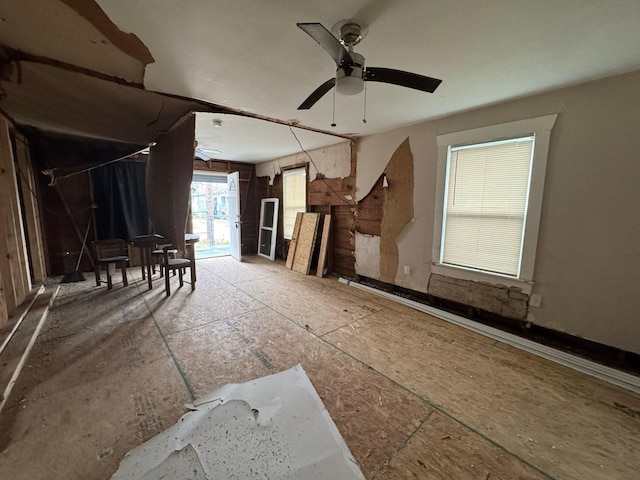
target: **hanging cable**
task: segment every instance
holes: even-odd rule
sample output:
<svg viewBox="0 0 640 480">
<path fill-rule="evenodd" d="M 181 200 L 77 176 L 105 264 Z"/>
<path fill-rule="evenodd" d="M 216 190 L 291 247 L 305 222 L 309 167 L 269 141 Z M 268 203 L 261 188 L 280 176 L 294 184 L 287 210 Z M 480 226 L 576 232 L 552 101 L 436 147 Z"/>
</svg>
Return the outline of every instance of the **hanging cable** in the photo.
<svg viewBox="0 0 640 480">
<path fill-rule="evenodd" d="M 332 122 L 331 126 L 334 127 L 336 127 L 335 119 L 335 115 L 336 95 L 336 89 L 334 86 L 333 91 L 333 107 Z"/>
<path fill-rule="evenodd" d="M 363 116 L 363 123 L 367 124 L 366 115 L 367 95 L 367 83 L 365 80 L 364 85 L 364 97 Z"/>
<path fill-rule="evenodd" d="M 300 148 L 309 159 L 318 173 L 320 174 L 321 178 L 329 190 L 335 194 L 341 201 L 347 205 L 352 206 L 357 202 L 348 200 L 339 193 L 333 189 L 326 179 L 324 174 L 321 172 L 308 152 L 305 150 L 297 136 L 289 124 L 289 129 L 296 140 Z"/>
</svg>

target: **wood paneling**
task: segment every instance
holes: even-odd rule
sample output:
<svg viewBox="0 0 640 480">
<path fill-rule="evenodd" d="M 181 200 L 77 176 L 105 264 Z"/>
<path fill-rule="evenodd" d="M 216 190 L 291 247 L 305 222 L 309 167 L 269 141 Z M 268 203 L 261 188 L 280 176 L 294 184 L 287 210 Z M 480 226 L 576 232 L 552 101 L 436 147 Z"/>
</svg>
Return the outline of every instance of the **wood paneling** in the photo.
<svg viewBox="0 0 640 480">
<path fill-rule="evenodd" d="M 23 136 L 15 134 L 13 143 L 15 151 L 16 163 L 19 173 L 19 183 L 24 216 L 26 240 L 27 240 L 27 250 L 29 261 L 31 278 L 32 282 L 40 282 L 45 279 L 47 275 L 39 208 L 37 196 L 37 187 L 31 162 L 26 144 L 26 140 Z"/>
<path fill-rule="evenodd" d="M 383 214 L 383 209 L 385 197 L 385 192 L 382 185 L 383 181 L 383 177 L 381 176 L 367 196 L 358 203 L 357 217 L 356 221 L 358 232 L 369 235 L 381 236 L 381 225 Z"/>
<path fill-rule="evenodd" d="M 351 278 L 355 278 L 355 258 L 354 254 L 355 246 L 354 240 L 356 203 L 354 199 L 355 195 L 355 174 L 356 144 L 354 139 L 351 148 L 351 165 L 350 176 L 343 178 L 325 178 L 320 174 L 308 183 L 307 211 L 331 215 L 331 232 L 329 240 L 329 248 L 327 252 L 327 271 Z M 282 175 L 276 175 L 272 184 L 267 187 L 267 196 L 281 199 L 281 209 L 283 204 Z M 287 257 L 289 242 L 283 238 L 282 229 L 282 214 L 280 214 L 280 222 L 276 248 L 276 256 L 283 259 Z"/>
<path fill-rule="evenodd" d="M 6 323 L 7 319 L 24 300 L 31 289 L 31 282 L 20 200 L 18 188 L 17 173 L 14 161 L 14 156 L 8 123 L 0 116 L 0 270 L 2 270 L 0 310 L 0 326 Z"/>
<path fill-rule="evenodd" d="M 51 185 L 51 177 L 39 173 L 35 175 L 40 214 L 42 225 L 43 241 L 48 275 L 62 275 L 74 270 L 82 247 L 82 239 L 86 228 L 93 215 L 89 168 L 117 159 L 131 152 L 134 146 L 99 140 L 44 133 L 36 130 L 28 130 L 24 131 L 28 141 L 29 151 L 34 171 L 39 172 L 53 168 L 56 173 L 55 185 Z M 79 270 L 84 271 L 94 271 L 91 259 L 85 250 Z M 95 229 L 90 227 L 87 245 L 95 240 Z M 81 231 L 79 239 L 76 231 Z M 64 207 L 66 202 L 68 210 Z"/>
</svg>

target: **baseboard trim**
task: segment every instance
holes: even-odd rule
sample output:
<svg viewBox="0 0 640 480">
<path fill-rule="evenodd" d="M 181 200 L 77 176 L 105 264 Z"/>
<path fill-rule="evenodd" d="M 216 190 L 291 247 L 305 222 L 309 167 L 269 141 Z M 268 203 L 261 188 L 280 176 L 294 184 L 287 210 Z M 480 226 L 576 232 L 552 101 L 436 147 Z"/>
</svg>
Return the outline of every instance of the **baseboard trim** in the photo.
<svg viewBox="0 0 640 480">
<path fill-rule="evenodd" d="M 591 361 L 551 347 L 547 346 L 463 317 L 451 312 L 446 311 L 356 282 L 340 277 L 340 282 L 410 307 L 441 319 L 466 329 L 510 345 L 514 347 L 573 369 L 634 392 L 640 394 L 640 377 L 606 366 Z"/>
</svg>

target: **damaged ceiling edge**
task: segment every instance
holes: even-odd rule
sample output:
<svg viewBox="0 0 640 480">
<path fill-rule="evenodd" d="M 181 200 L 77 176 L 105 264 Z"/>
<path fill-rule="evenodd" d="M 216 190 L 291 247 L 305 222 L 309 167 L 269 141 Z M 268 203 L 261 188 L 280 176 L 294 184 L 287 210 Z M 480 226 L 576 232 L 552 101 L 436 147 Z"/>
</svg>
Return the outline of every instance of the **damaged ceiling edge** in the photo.
<svg viewBox="0 0 640 480">
<path fill-rule="evenodd" d="M 303 125 L 296 121 L 279 119 L 215 104 L 204 100 L 173 94 L 149 90 L 141 83 L 133 82 L 121 77 L 93 70 L 50 58 L 26 53 L 4 45 L 0 45 L 0 59 L 2 66 L 0 79 L 4 81 L 13 81 L 18 85 L 22 85 L 22 64 L 27 63 L 49 66 L 80 75 L 134 89 L 165 98 L 184 102 L 189 105 L 189 110 L 176 117 L 172 124 L 178 123 L 184 115 L 191 112 L 204 112 L 236 115 L 318 133 L 324 134 L 343 139 L 352 139 L 350 135 L 341 134 Z M 88 133 L 76 132 L 78 136 L 89 138 L 101 138 L 129 143 L 140 143 L 140 140 L 135 141 L 118 138 L 98 136 Z M 26 125 L 54 132 L 67 133 L 71 132 L 57 128 L 56 122 L 52 122 L 48 127 L 27 122 Z M 19 125 L 26 124 L 14 118 L 11 112 L 3 108 L 5 115 Z M 147 138 L 143 143 L 148 144 L 155 141 L 155 134 L 153 138 Z M 13 68 L 17 69 L 14 81 L 12 72 Z"/>
<path fill-rule="evenodd" d="M 145 66 L 156 61 L 145 44 L 133 33 L 126 33 L 119 29 L 109 18 L 99 5 L 93 0 L 89 1 L 85 0 L 60 0 L 92 25 L 99 31 L 116 47 L 122 52 L 139 61 Z"/>
</svg>

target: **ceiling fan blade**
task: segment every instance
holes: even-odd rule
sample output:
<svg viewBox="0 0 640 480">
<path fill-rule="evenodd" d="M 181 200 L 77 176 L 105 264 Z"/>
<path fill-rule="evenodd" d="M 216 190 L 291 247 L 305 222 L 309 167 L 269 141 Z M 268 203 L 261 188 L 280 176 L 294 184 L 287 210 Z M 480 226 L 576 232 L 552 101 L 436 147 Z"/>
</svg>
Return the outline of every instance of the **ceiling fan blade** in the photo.
<svg viewBox="0 0 640 480">
<path fill-rule="evenodd" d="M 353 63 L 352 57 L 344 46 L 340 42 L 337 38 L 332 35 L 322 24 L 315 22 L 317 23 L 297 23 L 297 26 L 304 31 L 310 36 L 328 52 L 334 60 L 337 66 L 349 65 Z"/>
<path fill-rule="evenodd" d="M 404 71 L 387 68 L 371 67 L 366 67 L 366 80 L 393 84 L 423 91 L 433 93 L 440 84 L 442 80 L 413 73 Z"/>
<path fill-rule="evenodd" d="M 298 108 L 298 110 L 305 110 L 309 109 L 332 88 L 334 87 L 335 83 L 335 78 L 331 78 L 318 87 Z"/>
</svg>

